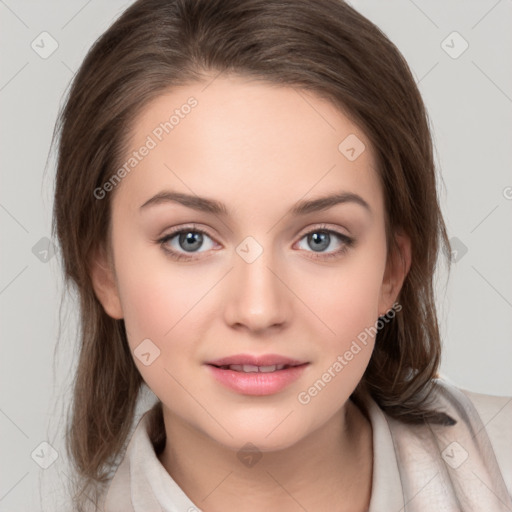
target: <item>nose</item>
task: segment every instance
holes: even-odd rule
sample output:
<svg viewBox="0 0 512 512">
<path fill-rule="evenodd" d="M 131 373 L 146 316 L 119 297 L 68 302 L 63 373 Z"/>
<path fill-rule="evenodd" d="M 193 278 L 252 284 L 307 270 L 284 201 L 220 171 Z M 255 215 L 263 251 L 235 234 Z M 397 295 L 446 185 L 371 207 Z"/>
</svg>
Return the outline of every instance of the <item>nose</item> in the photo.
<svg viewBox="0 0 512 512">
<path fill-rule="evenodd" d="M 227 293 L 227 301 L 225 305 L 225 321 L 232 327 L 240 330 L 244 329 L 261 334 L 270 329 L 282 328 L 289 323 L 291 316 L 291 307 L 292 293 L 286 285 L 285 277 L 271 256 L 271 251 L 264 250 L 262 254 L 252 262 L 248 262 L 235 254 L 235 267 L 230 275 Z"/>
</svg>

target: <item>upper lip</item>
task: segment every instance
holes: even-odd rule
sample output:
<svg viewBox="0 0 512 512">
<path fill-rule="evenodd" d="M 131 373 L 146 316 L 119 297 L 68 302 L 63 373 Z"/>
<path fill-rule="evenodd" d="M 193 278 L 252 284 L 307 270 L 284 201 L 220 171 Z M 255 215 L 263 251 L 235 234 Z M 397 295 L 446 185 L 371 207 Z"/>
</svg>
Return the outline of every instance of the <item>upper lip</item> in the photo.
<svg viewBox="0 0 512 512">
<path fill-rule="evenodd" d="M 297 360 L 284 356 L 276 354 L 268 354 L 256 356 L 257 355 L 243 354 L 238 354 L 229 356 L 207 362 L 206 364 L 217 366 L 242 365 L 264 366 L 281 365 L 295 366 L 305 364 L 306 361 Z"/>
</svg>

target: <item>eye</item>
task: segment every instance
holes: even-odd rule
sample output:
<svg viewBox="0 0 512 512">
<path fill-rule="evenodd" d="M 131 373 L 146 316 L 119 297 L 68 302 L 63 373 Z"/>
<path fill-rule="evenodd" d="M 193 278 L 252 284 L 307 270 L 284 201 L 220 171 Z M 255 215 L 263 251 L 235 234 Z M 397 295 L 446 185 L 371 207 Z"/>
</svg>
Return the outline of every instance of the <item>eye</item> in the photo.
<svg viewBox="0 0 512 512">
<path fill-rule="evenodd" d="M 199 252 L 198 249 L 204 245 L 205 238 L 212 240 L 211 238 L 205 230 L 192 226 L 187 226 L 176 230 L 166 235 L 157 241 L 161 244 L 163 250 L 167 252 L 173 259 L 180 260 L 191 260 L 196 258 L 186 253 L 193 254 Z M 206 251 L 212 248 L 207 247 Z"/>
<path fill-rule="evenodd" d="M 328 259 L 337 257 L 341 255 L 354 245 L 355 240 L 352 238 L 342 233 L 322 226 L 306 233 L 301 239 L 301 241 L 305 239 L 308 245 L 313 248 L 313 253 L 317 253 L 312 258 Z M 323 252 L 337 239 L 339 248 L 333 251 Z"/>
</svg>

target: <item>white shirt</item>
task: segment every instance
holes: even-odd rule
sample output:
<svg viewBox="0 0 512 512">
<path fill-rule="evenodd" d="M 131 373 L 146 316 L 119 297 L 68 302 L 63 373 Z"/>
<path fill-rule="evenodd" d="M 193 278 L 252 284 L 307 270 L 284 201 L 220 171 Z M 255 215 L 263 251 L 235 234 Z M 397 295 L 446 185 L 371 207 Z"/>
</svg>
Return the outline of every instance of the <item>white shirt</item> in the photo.
<svg viewBox="0 0 512 512">
<path fill-rule="evenodd" d="M 436 379 L 433 405 L 448 414 L 458 422 L 454 426 L 408 425 L 389 417 L 372 398 L 365 404 L 373 432 L 373 468 L 371 500 L 368 512 L 456 512 L 491 512 L 512 511 L 512 397 L 497 397 L 462 390 L 441 379 Z M 158 459 L 148 434 L 149 410 L 141 418 L 129 442 L 124 458 L 114 474 L 101 509 L 105 512 L 201 512 L 200 505 L 193 503 L 168 473 Z"/>
</svg>

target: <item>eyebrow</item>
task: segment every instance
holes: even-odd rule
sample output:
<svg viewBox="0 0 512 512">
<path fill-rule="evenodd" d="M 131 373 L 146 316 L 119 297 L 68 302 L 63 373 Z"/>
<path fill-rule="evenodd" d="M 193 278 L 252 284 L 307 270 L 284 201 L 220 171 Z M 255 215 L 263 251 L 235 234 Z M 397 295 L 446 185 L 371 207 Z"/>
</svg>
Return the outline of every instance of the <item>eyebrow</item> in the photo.
<svg viewBox="0 0 512 512">
<path fill-rule="evenodd" d="M 195 195 L 190 195 L 182 193 L 169 191 L 161 191 L 146 201 L 140 208 L 140 210 L 148 207 L 171 202 L 177 203 L 192 209 L 221 216 L 228 216 L 229 212 L 224 204 L 216 200 Z M 343 192 L 328 195 L 311 200 L 302 200 L 294 204 L 288 213 L 297 216 L 309 214 L 315 212 L 326 210 L 336 205 L 341 204 L 352 203 L 360 205 L 370 213 L 372 213 L 370 205 L 360 196 L 354 193 L 341 191 Z"/>
</svg>

